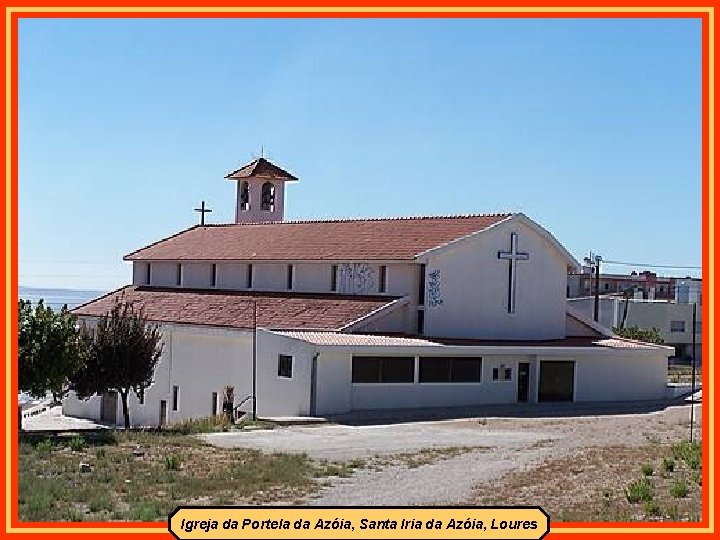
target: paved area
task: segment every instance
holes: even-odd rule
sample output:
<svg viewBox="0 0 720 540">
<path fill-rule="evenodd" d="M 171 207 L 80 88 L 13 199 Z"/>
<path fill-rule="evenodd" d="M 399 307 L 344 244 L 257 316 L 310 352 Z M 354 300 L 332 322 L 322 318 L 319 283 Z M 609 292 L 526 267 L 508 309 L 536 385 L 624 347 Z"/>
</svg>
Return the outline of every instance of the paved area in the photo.
<svg viewBox="0 0 720 540">
<path fill-rule="evenodd" d="M 23 419 L 23 429 L 26 431 L 71 431 L 78 430 L 107 429 L 107 427 L 96 423 L 91 420 L 66 416 L 62 415 L 62 406 L 55 406 L 45 411 L 33 416 L 29 416 Z"/>
</svg>

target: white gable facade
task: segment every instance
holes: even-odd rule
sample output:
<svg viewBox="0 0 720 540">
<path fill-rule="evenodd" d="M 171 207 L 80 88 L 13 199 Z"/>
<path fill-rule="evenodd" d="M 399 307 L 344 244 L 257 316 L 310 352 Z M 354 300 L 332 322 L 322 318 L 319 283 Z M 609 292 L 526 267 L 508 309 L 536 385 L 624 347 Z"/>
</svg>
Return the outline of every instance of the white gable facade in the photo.
<svg viewBox="0 0 720 540">
<path fill-rule="evenodd" d="M 345 222 L 272 222 L 284 203 L 284 178 L 268 162 L 236 170 L 234 180 L 249 182 L 251 205 L 259 186 L 279 177 L 272 212 L 262 225 L 247 222 L 238 194 L 238 225 L 193 228 L 128 255 L 133 264 L 133 284 L 74 310 L 78 317 L 90 324 L 105 313 L 115 297 L 142 303 L 150 319 L 162 328 L 165 348 L 152 385 L 130 401 L 133 426 L 157 425 L 221 413 L 229 389 L 233 408 L 244 411 L 252 410 L 254 375 L 257 412 L 263 417 L 326 416 L 366 410 L 466 406 L 563 401 L 567 402 L 661 400 L 666 398 L 666 370 L 671 348 L 621 339 L 568 309 L 565 296 L 568 271 L 578 268 L 577 262 L 549 232 L 522 214 Z M 119 400 L 108 394 L 82 401 L 71 395 L 63 401 L 64 413 L 116 423 L 122 422 Z M 326 247 L 322 235 L 337 234 L 339 227 L 347 237 L 347 246 Z M 251 304 L 257 306 L 257 328 L 251 327 L 245 308 Z M 288 247 L 275 252 L 275 241 Z"/>
</svg>

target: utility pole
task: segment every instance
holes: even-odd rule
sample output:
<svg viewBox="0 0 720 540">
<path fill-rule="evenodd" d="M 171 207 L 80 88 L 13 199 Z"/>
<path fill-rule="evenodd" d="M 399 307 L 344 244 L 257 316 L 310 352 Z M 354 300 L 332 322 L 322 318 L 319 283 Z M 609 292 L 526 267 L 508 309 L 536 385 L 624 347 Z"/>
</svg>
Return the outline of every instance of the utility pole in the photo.
<svg viewBox="0 0 720 540">
<path fill-rule="evenodd" d="M 599 321 L 599 308 L 600 274 L 600 267 L 602 259 L 601 255 L 595 255 L 591 252 L 584 260 L 586 264 L 590 265 L 591 269 L 594 269 L 595 274 L 595 278 L 594 319 L 595 323 Z"/>
<path fill-rule="evenodd" d="M 252 352 L 252 420 L 256 422 L 257 412 L 257 398 L 256 394 L 257 380 L 257 301 L 253 299 L 253 340 L 252 345 L 253 349 Z"/>
<path fill-rule="evenodd" d="M 690 428 L 690 442 L 693 443 L 694 433 L 694 408 L 695 396 L 694 398 L 695 390 L 696 366 L 696 308 L 697 304 L 693 302 L 692 329 L 692 354 L 691 391 Z"/>
</svg>

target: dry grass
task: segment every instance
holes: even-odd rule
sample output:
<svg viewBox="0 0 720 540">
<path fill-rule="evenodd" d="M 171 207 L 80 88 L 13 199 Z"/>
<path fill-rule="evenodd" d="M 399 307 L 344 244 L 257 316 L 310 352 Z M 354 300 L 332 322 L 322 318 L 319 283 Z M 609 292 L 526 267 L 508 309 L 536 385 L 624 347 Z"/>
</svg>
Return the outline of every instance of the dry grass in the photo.
<svg viewBox="0 0 720 540">
<path fill-rule="evenodd" d="M 21 521 L 145 521 L 164 520 L 175 507 L 185 504 L 257 504 L 296 501 L 320 488 L 319 478 L 335 474 L 334 463 L 317 464 L 304 455 L 292 454 L 265 454 L 251 449 L 224 449 L 209 446 L 189 435 L 152 432 L 107 432 L 81 441 L 76 437 L 45 437 L 21 436 L 19 448 L 19 513 Z M 91 471 L 81 472 L 80 463 L 89 464 Z"/>
<path fill-rule="evenodd" d="M 449 447 L 430 447 L 421 449 L 415 452 L 400 453 L 387 455 L 377 455 L 366 461 L 365 466 L 377 470 L 394 465 L 403 465 L 409 468 L 416 468 L 421 466 L 433 464 L 441 461 L 448 460 L 466 453 L 485 450 L 489 450 L 493 447 L 479 446 L 451 446 Z"/>
<path fill-rule="evenodd" d="M 663 461 L 673 458 L 673 450 L 670 444 L 636 446 L 622 446 L 590 448 L 576 454 L 548 460 L 537 467 L 511 473 L 492 485 L 482 486 L 472 504 L 541 505 L 549 514 L 552 521 L 698 521 L 701 517 L 701 477 L 699 471 L 691 468 L 685 460 L 675 460 L 671 471 Z M 645 476 L 650 486 L 651 499 L 630 503 L 627 494 L 630 485 L 639 481 L 643 476 L 643 465 L 646 474 L 652 466 L 653 473 Z M 688 489 L 684 497 L 677 496 L 682 490 L 677 486 L 682 483 Z"/>
</svg>

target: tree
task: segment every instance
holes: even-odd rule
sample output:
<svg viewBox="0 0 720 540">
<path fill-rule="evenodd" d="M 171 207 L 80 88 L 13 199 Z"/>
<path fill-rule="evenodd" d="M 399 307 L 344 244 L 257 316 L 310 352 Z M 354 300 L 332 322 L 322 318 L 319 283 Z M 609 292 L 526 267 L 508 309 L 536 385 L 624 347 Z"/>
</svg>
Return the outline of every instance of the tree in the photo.
<svg viewBox="0 0 720 540">
<path fill-rule="evenodd" d="M 67 381 L 82 363 L 86 347 L 75 319 L 64 306 L 58 313 L 45 306 L 43 300 L 39 301 L 33 310 L 31 301 L 20 300 L 18 307 L 18 389 L 35 397 L 45 397 L 49 391 L 58 399 L 68 390 Z"/>
<path fill-rule="evenodd" d="M 162 334 L 158 327 L 147 324 L 147 319 L 142 309 L 136 311 L 131 303 L 118 299 L 110 311 L 102 317 L 94 328 L 84 329 L 89 344 L 88 353 L 84 363 L 71 379 L 71 386 L 81 399 L 86 399 L 93 395 L 116 390 L 121 397 L 125 429 L 130 428 L 130 416 L 128 406 L 128 396 L 131 389 L 138 393 L 152 384 L 154 371 L 163 351 Z"/>
<path fill-rule="evenodd" d="M 649 343 L 662 344 L 664 341 L 660 334 L 659 329 L 654 327 L 650 329 L 642 329 L 636 326 L 631 326 L 633 327 L 623 328 L 617 327 L 613 328 L 614 333 L 621 337 Z"/>
</svg>

